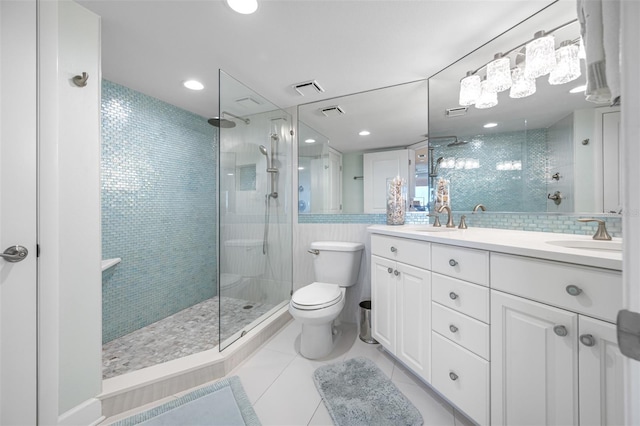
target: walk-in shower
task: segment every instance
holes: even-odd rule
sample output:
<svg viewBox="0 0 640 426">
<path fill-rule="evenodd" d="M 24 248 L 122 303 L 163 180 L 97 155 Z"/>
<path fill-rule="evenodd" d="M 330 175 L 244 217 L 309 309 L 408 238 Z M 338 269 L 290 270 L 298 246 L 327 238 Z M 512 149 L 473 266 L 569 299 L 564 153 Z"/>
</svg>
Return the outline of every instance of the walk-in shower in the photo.
<svg viewBox="0 0 640 426">
<path fill-rule="evenodd" d="M 103 83 L 103 151 L 102 155 L 103 251 L 105 258 L 122 258 L 121 263 L 103 273 L 103 376 L 108 378 L 216 348 L 221 351 L 287 304 L 292 287 L 291 176 L 290 171 L 292 146 L 288 119 L 274 127 L 272 119 L 287 114 L 221 71 L 219 117 L 206 118 L 110 82 Z M 238 105 L 237 99 L 246 96 L 259 100 L 259 106 L 253 109 Z M 266 222 L 261 213 L 266 191 L 271 204 Z M 271 230 L 270 235 L 263 235 L 265 222 Z M 261 154 L 261 144 L 265 144 L 266 157 Z M 274 249 L 263 254 L 263 245 Z"/>
</svg>

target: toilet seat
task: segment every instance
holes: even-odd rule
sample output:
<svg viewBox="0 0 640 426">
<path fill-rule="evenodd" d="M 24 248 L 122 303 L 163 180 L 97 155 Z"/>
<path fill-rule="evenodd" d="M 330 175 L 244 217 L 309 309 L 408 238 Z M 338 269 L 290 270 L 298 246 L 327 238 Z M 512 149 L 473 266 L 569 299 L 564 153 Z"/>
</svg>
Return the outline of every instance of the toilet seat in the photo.
<svg viewBox="0 0 640 426">
<path fill-rule="evenodd" d="M 291 301 L 291 305 L 295 308 L 301 310 L 318 310 L 332 306 L 340 302 L 343 296 L 343 292 L 337 284 L 315 282 L 296 291 L 293 295 Z"/>
</svg>

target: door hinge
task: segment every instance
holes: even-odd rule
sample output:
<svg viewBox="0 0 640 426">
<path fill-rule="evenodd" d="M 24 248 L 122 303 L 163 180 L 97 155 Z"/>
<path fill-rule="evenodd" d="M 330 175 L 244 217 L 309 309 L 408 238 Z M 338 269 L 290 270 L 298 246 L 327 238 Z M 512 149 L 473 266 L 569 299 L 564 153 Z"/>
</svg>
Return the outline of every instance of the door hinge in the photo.
<svg viewBox="0 0 640 426">
<path fill-rule="evenodd" d="M 617 337 L 620 349 L 623 355 L 636 360 L 640 360 L 640 313 L 625 310 L 618 311 L 617 322 Z"/>
<path fill-rule="evenodd" d="M 36 246 L 36 256 L 37 258 L 40 257 L 40 247 L 38 243 Z"/>
<path fill-rule="evenodd" d="M 293 136 L 294 136 L 295 133 L 294 130 L 290 130 L 290 135 Z"/>
</svg>

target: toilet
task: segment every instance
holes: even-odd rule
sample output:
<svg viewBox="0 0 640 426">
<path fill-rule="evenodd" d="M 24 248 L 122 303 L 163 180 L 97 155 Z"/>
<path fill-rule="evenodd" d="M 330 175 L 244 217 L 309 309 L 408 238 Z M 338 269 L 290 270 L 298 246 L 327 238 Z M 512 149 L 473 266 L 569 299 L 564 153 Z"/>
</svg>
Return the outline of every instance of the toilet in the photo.
<svg viewBox="0 0 640 426">
<path fill-rule="evenodd" d="M 243 292 L 251 282 L 255 282 L 256 278 L 264 274 L 266 266 L 266 256 L 262 253 L 263 240 L 253 239 L 232 239 L 224 242 L 224 249 L 221 254 L 223 268 L 220 275 L 220 284 L 221 296 L 243 299 Z"/>
<path fill-rule="evenodd" d="M 332 351 L 334 344 L 333 322 L 338 317 L 344 306 L 346 289 L 356 283 L 359 272 L 362 253 L 364 247 L 363 243 L 324 241 L 311 243 L 309 251 L 313 255 L 315 282 L 297 290 L 292 296 L 289 306 L 289 311 L 295 320 L 301 322 L 302 328 L 300 347 L 301 355 L 309 359 L 321 358 L 327 355 Z"/>
</svg>

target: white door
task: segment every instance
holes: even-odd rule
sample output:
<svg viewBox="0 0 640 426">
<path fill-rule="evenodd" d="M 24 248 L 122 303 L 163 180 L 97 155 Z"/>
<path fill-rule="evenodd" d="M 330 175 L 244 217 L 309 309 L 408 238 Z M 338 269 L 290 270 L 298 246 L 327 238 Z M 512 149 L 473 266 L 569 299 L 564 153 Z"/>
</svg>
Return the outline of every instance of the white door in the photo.
<svg viewBox="0 0 640 426">
<path fill-rule="evenodd" d="M 624 379 L 623 370 L 624 358 L 619 349 L 618 345 L 615 325 L 580 315 L 579 320 L 579 332 L 580 336 L 579 355 L 580 384 L 579 388 L 580 402 L 580 426 L 599 425 L 605 426 L 624 425 Z"/>
<path fill-rule="evenodd" d="M 326 175 L 327 182 L 325 187 L 329 189 L 329 193 L 327 198 L 328 204 L 326 207 L 326 212 L 331 213 L 340 213 L 342 210 L 342 154 L 334 149 L 329 148 L 327 159 L 328 165 L 328 169 Z"/>
<path fill-rule="evenodd" d="M 395 269 L 396 262 L 376 256 L 371 256 L 371 271 L 372 309 L 371 313 L 372 317 L 372 336 L 381 344 L 393 353 L 395 353 L 396 338 L 396 301 L 397 279 L 393 273 Z"/>
<path fill-rule="evenodd" d="M 495 425 L 578 425 L 578 363 L 577 314 L 492 290 L 491 295 L 491 422 Z"/>
<path fill-rule="evenodd" d="M 399 150 L 370 153 L 365 153 L 363 157 L 364 181 L 364 213 L 386 213 L 386 202 L 387 180 L 399 176 L 407 181 L 409 173 L 409 150 L 404 149 Z"/>
<path fill-rule="evenodd" d="M 431 317 L 431 275 L 429 271 L 400 263 L 398 262 L 397 267 L 399 281 L 398 285 L 396 309 L 397 313 L 397 342 L 396 355 L 409 367 L 426 380 L 430 381 L 429 361 L 430 357 Z"/>
<path fill-rule="evenodd" d="M 0 254 L 10 247 L 20 245 L 29 250 L 24 260 L 13 263 L 0 258 L 0 425 L 36 424 L 36 230 L 36 4 L 35 0 L 18 1 L 0 1 Z"/>
<path fill-rule="evenodd" d="M 608 111 L 601 114 L 602 123 L 601 127 L 602 135 L 603 175 L 603 211 L 606 213 L 620 211 L 622 202 L 620 178 L 621 157 L 620 144 L 620 123 L 621 115 L 620 111 Z"/>
</svg>

